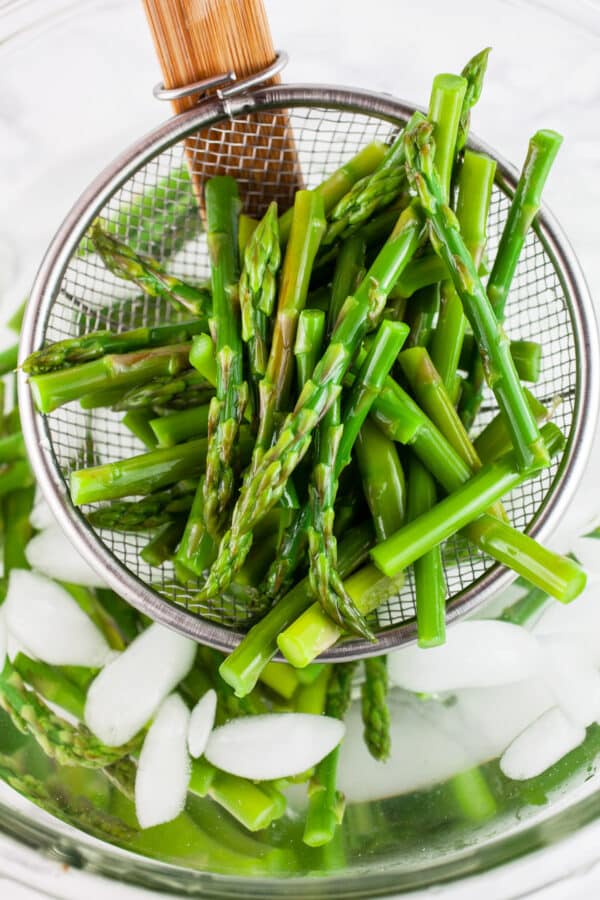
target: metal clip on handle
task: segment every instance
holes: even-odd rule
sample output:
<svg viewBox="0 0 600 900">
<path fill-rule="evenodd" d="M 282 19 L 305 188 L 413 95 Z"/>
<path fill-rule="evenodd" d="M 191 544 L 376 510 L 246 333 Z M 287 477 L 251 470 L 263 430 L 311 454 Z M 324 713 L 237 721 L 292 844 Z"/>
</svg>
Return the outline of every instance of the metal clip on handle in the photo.
<svg viewBox="0 0 600 900">
<path fill-rule="evenodd" d="M 256 73 L 238 80 L 236 73 L 231 71 L 214 76 L 186 85 L 171 89 L 166 89 L 163 82 L 159 82 L 153 89 L 153 94 L 156 99 L 163 101 L 172 101 L 191 96 L 198 95 L 198 103 L 202 101 L 211 89 L 216 88 L 216 96 L 221 100 L 226 101 L 271 79 L 280 73 L 285 67 L 290 59 L 286 51 L 277 50 L 274 62 Z"/>
</svg>

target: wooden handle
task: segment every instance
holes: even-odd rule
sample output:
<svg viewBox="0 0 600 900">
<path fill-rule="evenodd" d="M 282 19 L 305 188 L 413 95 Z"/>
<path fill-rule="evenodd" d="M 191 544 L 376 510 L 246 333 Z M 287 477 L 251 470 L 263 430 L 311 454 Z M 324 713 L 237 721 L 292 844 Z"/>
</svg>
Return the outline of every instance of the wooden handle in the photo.
<svg viewBox="0 0 600 900">
<path fill-rule="evenodd" d="M 262 0 L 143 0 L 166 88 L 175 88 L 233 70 L 239 78 L 258 72 L 274 61 L 275 53 L 266 14 Z M 291 203 L 294 191 L 299 185 L 296 151 L 286 113 L 275 112 L 252 115 L 206 129 L 198 137 L 187 139 L 186 149 L 194 183 L 200 202 L 204 180 L 216 174 L 230 174 L 238 179 L 246 210 L 251 214 L 261 214 L 271 199 L 277 199 L 283 210 Z M 172 101 L 175 112 L 184 112 L 198 101 L 193 96 Z"/>
</svg>

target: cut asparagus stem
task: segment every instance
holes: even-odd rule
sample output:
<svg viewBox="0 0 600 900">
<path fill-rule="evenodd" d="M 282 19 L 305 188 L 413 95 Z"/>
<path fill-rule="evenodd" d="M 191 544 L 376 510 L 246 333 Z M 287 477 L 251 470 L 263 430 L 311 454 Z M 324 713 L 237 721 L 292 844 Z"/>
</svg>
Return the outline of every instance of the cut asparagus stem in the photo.
<svg viewBox="0 0 600 900">
<path fill-rule="evenodd" d="M 457 138 L 467 85 L 466 79 L 452 74 L 441 74 L 434 77 L 429 106 L 428 117 L 433 126 L 433 138 L 435 142 L 435 165 L 438 176 L 443 203 L 449 203 L 451 177 L 455 159 Z"/>
<path fill-rule="evenodd" d="M 527 155 L 502 234 L 488 283 L 488 296 L 498 319 L 503 319 L 505 305 L 520 255 L 528 232 L 541 204 L 541 194 L 551 168 L 562 142 L 562 136 L 553 131 L 540 130 L 530 140 Z"/>
<path fill-rule="evenodd" d="M 303 842 L 312 847 L 323 846 L 331 841 L 337 827 L 342 821 L 344 809 L 344 798 L 336 788 L 339 753 L 338 746 L 317 765 L 309 786 L 309 801 L 305 819 Z M 352 680 L 356 666 L 354 662 L 337 664 L 333 667 L 328 685 L 325 707 L 326 714 L 332 717 L 343 719 L 350 704 Z"/>
<path fill-rule="evenodd" d="M 157 347 L 185 344 L 191 341 L 192 337 L 207 330 L 207 320 L 203 318 L 180 323 L 138 328 L 134 330 L 119 333 L 108 331 L 97 331 L 85 335 L 56 342 L 33 353 L 24 362 L 22 368 L 28 375 L 38 375 L 94 361 L 106 355 L 130 353 Z"/>
<path fill-rule="evenodd" d="M 128 496 L 148 494 L 161 489 L 184 479 L 198 476 L 203 469 L 207 445 L 206 438 L 180 444 L 172 448 L 160 449 L 115 463 L 109 463 L 72 472 L 70 479 L 72 500 L 77 505 L 117 499 Z M 241 445 L 242 455 L 247 457 L 252 445 L 252 438 L 244 428 L 241 434 Z"/>
<path fill-rule="evenodd" d="M 386 156 L 387 147 L 379 142 L 374 142 L 369 144 L 337 170 L 314 190 L 322 197 L 325 214 L 329 213 L 336 203 L 350 191 L 356 182 L 373 173 Z M 283 246 L 288 242 L 292 221 L 292 209 L 285 212 L 279 219 L 280 240 Z"/>
<path fill-rule="evenodd" d="M 365 679 L 361 687 L 361 708 L 363 724 L 363 737 L 366 745 L 373 757 L 380 761 L 386 761 L 389 756 L 391 747 L 390 728 L 390 714 L 387 699 L 388 690 L 387 661 L 386 656 L 378 656 L 365 659 L 364 664 Z"/>
<path fill-rule="evenodd" d="M 272 202 L 260 223 L 255 229 L 244 251 L 244 261 L 240 280 L 239 291 L 242 322 L 242 337 L 248 348 L 250 370 L 255 390 L 266 372 L 268 354 L 269 320 L 275 304 L 276 288 L 276 277 L 281 261 L 277 212 L 277 204 Z"/>
<path fill-rule="evenodd" d="M 135 283 L 143 292 L 153 297 L 164 297 L 173 303 L 176 308 L 184 308 L 194 316 L 202 317 L 208 313 L 210 296 L 205 289 L 196 287 L 168 274 L 157 260 L 137 253 L 113 235 L 109 234 L 104 224 L 98 218 L 90 229 L 89 236 L 95 250 L 101 257 L 107 268 L 116 276 Z"/>
<path fill-rule="evenodd" d="M 221 664 L 219 672 L 224 681 L 232 687 L 238 697 L 244 697 L 252 691 L 256 684 L 261 672 L 277 651 L 277 638 L 281 631 L 294 621 L 312 601 L 308 587 L 308 578 L 301 581 L 284 597 L 251 629 L 238 646 Z M 348 532 L 339 547 L 338 568 L 341 577 L 345 578 L 365 560 L 373 539 L 373 533 L 370 525 L 363 525 Z M 314 605 L 320 610 L 319 604 Z"/>
<path fill-rule="evenodd" d="M 523 481 L 535 475 L 539 468 L 532 467 L 527 470 L 519 469 L 519 461 L 513 452 L 485 466 L 460 488 L 442 500 L 430 510 L 404 526 L 393 536 L 376 547 L 371 552 L 371 556 L 378 568 L 391 578 L 395 576 L 430 549 L 443 541 L 480 516 L 484 510 Z M 546 425 L 543 430 L 544 434 L 555 435 L 551 425 Z"/>
<path fill-rule="evenodd" d="M 195 437 L 205 437 L 208 431 L 209 405 L 203 405 L 189 409 L 183 410 L 170 415 L 150 418 L 148 424 L 156 445 L 161 448 L 171 447 Z"/>
<path fill-rule="evenodd" d="M 294 347 L 294 354 L 296 362 L 296 373 L 298 392 L 300 393 L 312 374 L 316 361 L 320 358 L 325 330 L 325 312 L 315 309 L 305 309 L 300 313 Z"/>
<path fill-rule="evenodd" d="M 243 354 L 240 330 L 237 285 L 238 276 L 237 255 L 237 221 L 240 205 L 237 183 L 229 176 L 217 176 L 207 181 L 205 188 L 208 245 L 211 263 L 211 279 L 213 299 L 211 326 L 215 339 L 217 370 L 216 394 L 209 405 L 208 442 L 205 476 L 199 488 L 203 491 L 203 514 L 207 530 L 214 539 L 218 539 L 227 520 L 235 484 L 234 459 L 240 426 L 248 400 L 248 387 L 243 374 Z"/>
<path fill-rule="evenodd" d="M 510 345 L 510 352 L 521 380 L 533 383 L 537 382 L 540 378 L 542 366 L 542 346 L 538 342 L 523 340 L 511 340 Z M 459 363 L 459 368 L 468 371 L 473 355 L 476 351 L 475 343 L 471 334 L 466 334 L 464 340 Z"/>
<path fill-rule="evenodd" d="M 214 563 L 202 593 L 206 597 L 213 596 L 225 587 L 245 557 L 252 543 L 252 528 L 278 500 L 288 479 L 308 449 L 314 429 L 339 392 L 341 383 L 356 351 L 368 328 L 369 320 L 376 319 L 395 280 L 415 251 L 420 239 L 420 220 L 410 207 L 401 215 L 391 236 L 378 255 L 354 296 L 347 299 L 330 343 L 298 400 L 294 411 L 286 418 L 276 442 L 264 455 L 259 465 L 245 481 L 233 514 L 231 527 L 222 540 L 217 559 Z"/>
<path fill-rule="evenodd" d="M 152 417 L 153 413 L 147 410 L 131 410 L 122 418 L 122 424 L 132 432 L 144 445 L 149 451 L 157 447 L 157 440 L 155 435 L 149 424 Z"/>
<path fill-rule="evenodd" d="M 568 557 L 563 557 L 536 543 L 534 555 L 527 540 L 522 542 L 522 556 L 514 552 L 512 529 L 505 523 L 487 516 L 482 519 L 472 523 L 469 528 L 469 539 L 477 538 L 477 546 L 498 561 L 508 566 L 545 592 L 563 603 L 568 603 L 581 593 L 586 583 L 586 575 L 579 565 Z"/>
<path fill-rule="evenodd" d="M 446 589 L 441 552 L 441 547 L 437 545 L 415 560 L 413 565 L 415 585 L 418 645 L 422 647 L 429 647 L 442 644 L 445 640 L 445 609 Z M 436 493 L 435 484 L 432 477 L 419 460 L 412 456 L 409 464 L 408 475 L 408 521 L 412 521 L 430 510 L 436 504 Z"/>
<path fill-rule="evenodd" d="M 378 542 L 382 541 L 398 530 L 404 522 L 406 503 L 406 488 L 404 474 L 394 442 L 384 435 L 380 429 L 368 418 L 364 423 L 358 436 L 356 444 L 356 456 L 365 495 L 371 513 Z"/>
<path fill-rule="evenodd" d="M 504 453 L 509 452 L 512 447 L 511 439 L 504 415 L 499 412 L 474 440 L 473 445 L 481 460 L 488 462 L 493 460 Z M 534 395 L 526 389 L 525 394 L 531 410 L 539 425 L 551 418 L 552 412 L 536 399 Z"/>
<path fill-rule="evenodd" d="M 529 409 L 510 354 L 508 340 L 497 320 L 460 233 L 456 219 L 444 203 L 439 183 L 433 167 L 431 125 L 421 117 L 421 121 L 405 134 L 405 150 L 410 181 L 416 190 L 430 225 L 430 235 L 436 251 L 444 259 L 474 334 L 486 361 L 488 381 L 493 390 L 500 409 L 504 411 L 509 422 L 518 465 L 525 470 L 533 464 L 547 464 L 548 456 L 536 423 Z"/>
<path fill-rule="evenodd" d="M 342 242 L 336 260 L 330 295 L 330 303 L 328 313 L 327 330 L 328 334 L 332 334 L 344 303 L 348 296 L 352 295 L 357 288 L 364 274 L 365 268 L 366 242 L 363 235 L 359 233 L 350 237 Z M 393 228 L 394 222 L 389 226 Z"/>
<path fill-rule="evenodd" d="M 96 360 L 66 369 L 33 376 L 29 380 L 35 404 L 39 411 L 46 414 L 69 402 L 99 391 L 117 389 L 124 390 L 148 381 L 153 378 L 167 375 L 171 376 L 188 368 L 190 344 L 182 344 L 155 348 L 124 354 L 114 354 L 101 357 Z"/>
</svg>

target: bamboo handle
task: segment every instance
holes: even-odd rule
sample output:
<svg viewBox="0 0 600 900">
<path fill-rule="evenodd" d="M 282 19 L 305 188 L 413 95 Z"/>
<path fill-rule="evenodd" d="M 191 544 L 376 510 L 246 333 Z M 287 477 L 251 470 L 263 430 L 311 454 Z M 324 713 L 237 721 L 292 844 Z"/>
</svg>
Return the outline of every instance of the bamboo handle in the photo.
<svg viewBox="0 0 600 900">
<path fill-rule="evenodd" d="M 262 0 L 143 0 L 166 88 L 177 88 L 233 69 L 238 79 L 257 72 L 274 62 L 275 52 Z M 272 198 L 278 200 L 283 211 L 291 203 L 294 191 L 299 185 L 296 152 L 286 113 L 255 114 L 211 127 L 185 143 L 196 192 L 201 202 L 204 181 L 215 174 L 230 174 L 238 179 L 246 210 L 251 214 L 260 214 Z M 182 112 L 192 107 L 198 99 L 187 97 L 172 101 L 175 112 Z"/>
</svg>

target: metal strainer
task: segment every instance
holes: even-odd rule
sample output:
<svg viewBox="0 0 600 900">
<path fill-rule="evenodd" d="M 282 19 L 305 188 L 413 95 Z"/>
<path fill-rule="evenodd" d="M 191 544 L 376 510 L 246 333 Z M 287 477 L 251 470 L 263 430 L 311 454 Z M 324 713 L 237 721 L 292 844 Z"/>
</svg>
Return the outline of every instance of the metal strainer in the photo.
<svg viewBox="0 0 600 900">
<path fill-rule="evenodd" d="M 96 215 L 113 218 L 149 187 L 170 174 L 171 190 L 146 214 L 149 226 L 158 221 L 168 204 L 189 202 L 189 213 L 179 234 L 165 233 L 159 241 L 142 238 L 136 249 L 168 260 L 170 270 L 192 281 L 206 278 L 210 270 L 205 237 L 198 229 L 198 210 L 185 168 L 185 139 L 193 136 L 202 160 L 221 161 L 232 135 L 253 133 L 249 153 L 236 152 L 230 171 L 241 183 L 241 192 L 253 207 L 265 207 L 279 187 L 270 183 L 260 146 L 269 139 L 271 160 L 278 139 L 284 153 L 293 138 L 304 183 L 310 189 L 372 139 L 389 141 L 415 108 L 390 97 L 357 90 L 302 85 L 252 88 L 226 98 L 213 96 L 153 131 L 116 159 L 83 194 L 55 236 L 37 275 L 26 315 L 21 346 L 21 360 L 43 344 L 104 328 L 124 330 L 138 323 L 157 324 L 167 313 L 162 304 L 148 297 L 136 299 L 136 289 L 111 275 L 95 255 L 83 252 L 85 232 Z M 513 525 L 542 539 L 562 518 L 584 467 L 592 439 L 598 399 L 598 348 L 591 300 L 575 257 L 547 210 L 542 212 L 529 236 L 517 271 L 506 314 L 511 335 L 543 343 L 543 377 L 535 392 L 545 403 L 561 397 L 555 420 L 569 439 L 564 454 L 537 478 L 526 483 L 505 501 Z M 66 480 L 73 468 L 115 460 L 143 452 L 143 448 L 110 410 L 84 411 L 72 403 L 45 417 L 35 413 L 25 377 L 21 374 L 19 392 L 23 428 L 38 482 L 58 521 L 82 555 L 131 604 L 154 619 L 225 652 L 237 646 L 249 624 L 244 608 L 223 608 L 217 597 L 202 616 L 187 607 L 195 590 L 176 585 L 170 564 L 152 570 L 138 555 L 146 539 L 143 535 L 93 530 L 70 501 Z M 473 547 L 449 541 L 445 549 L 449 621 L 459 618 L 507 584 L 514 576 Z M 376 626 L 380 638 L 377 646 L 357 639 L 343 643 L 326 653 L 329 660 L 378 653 L 415 636 L 413 587 L 409 578 L 401 594 L 378 610 Z M 516 181 L 514 171 L 500 159 L 490 212 L 490 254 L 493 258 Z M 476 425 L 483 426 L 497 411 L 489 392 Z M 293 188 L 288 181 L 279 197 L 282 208 L 291 201 Z M 263 124 L 273 115 L 280 117 L 281 128 Z M 491 153 L 480 141 L 470 140 L 471 147 Z M 129 236 L 132 243 L 138 223 L 132 221 Z"/>
</svg>

